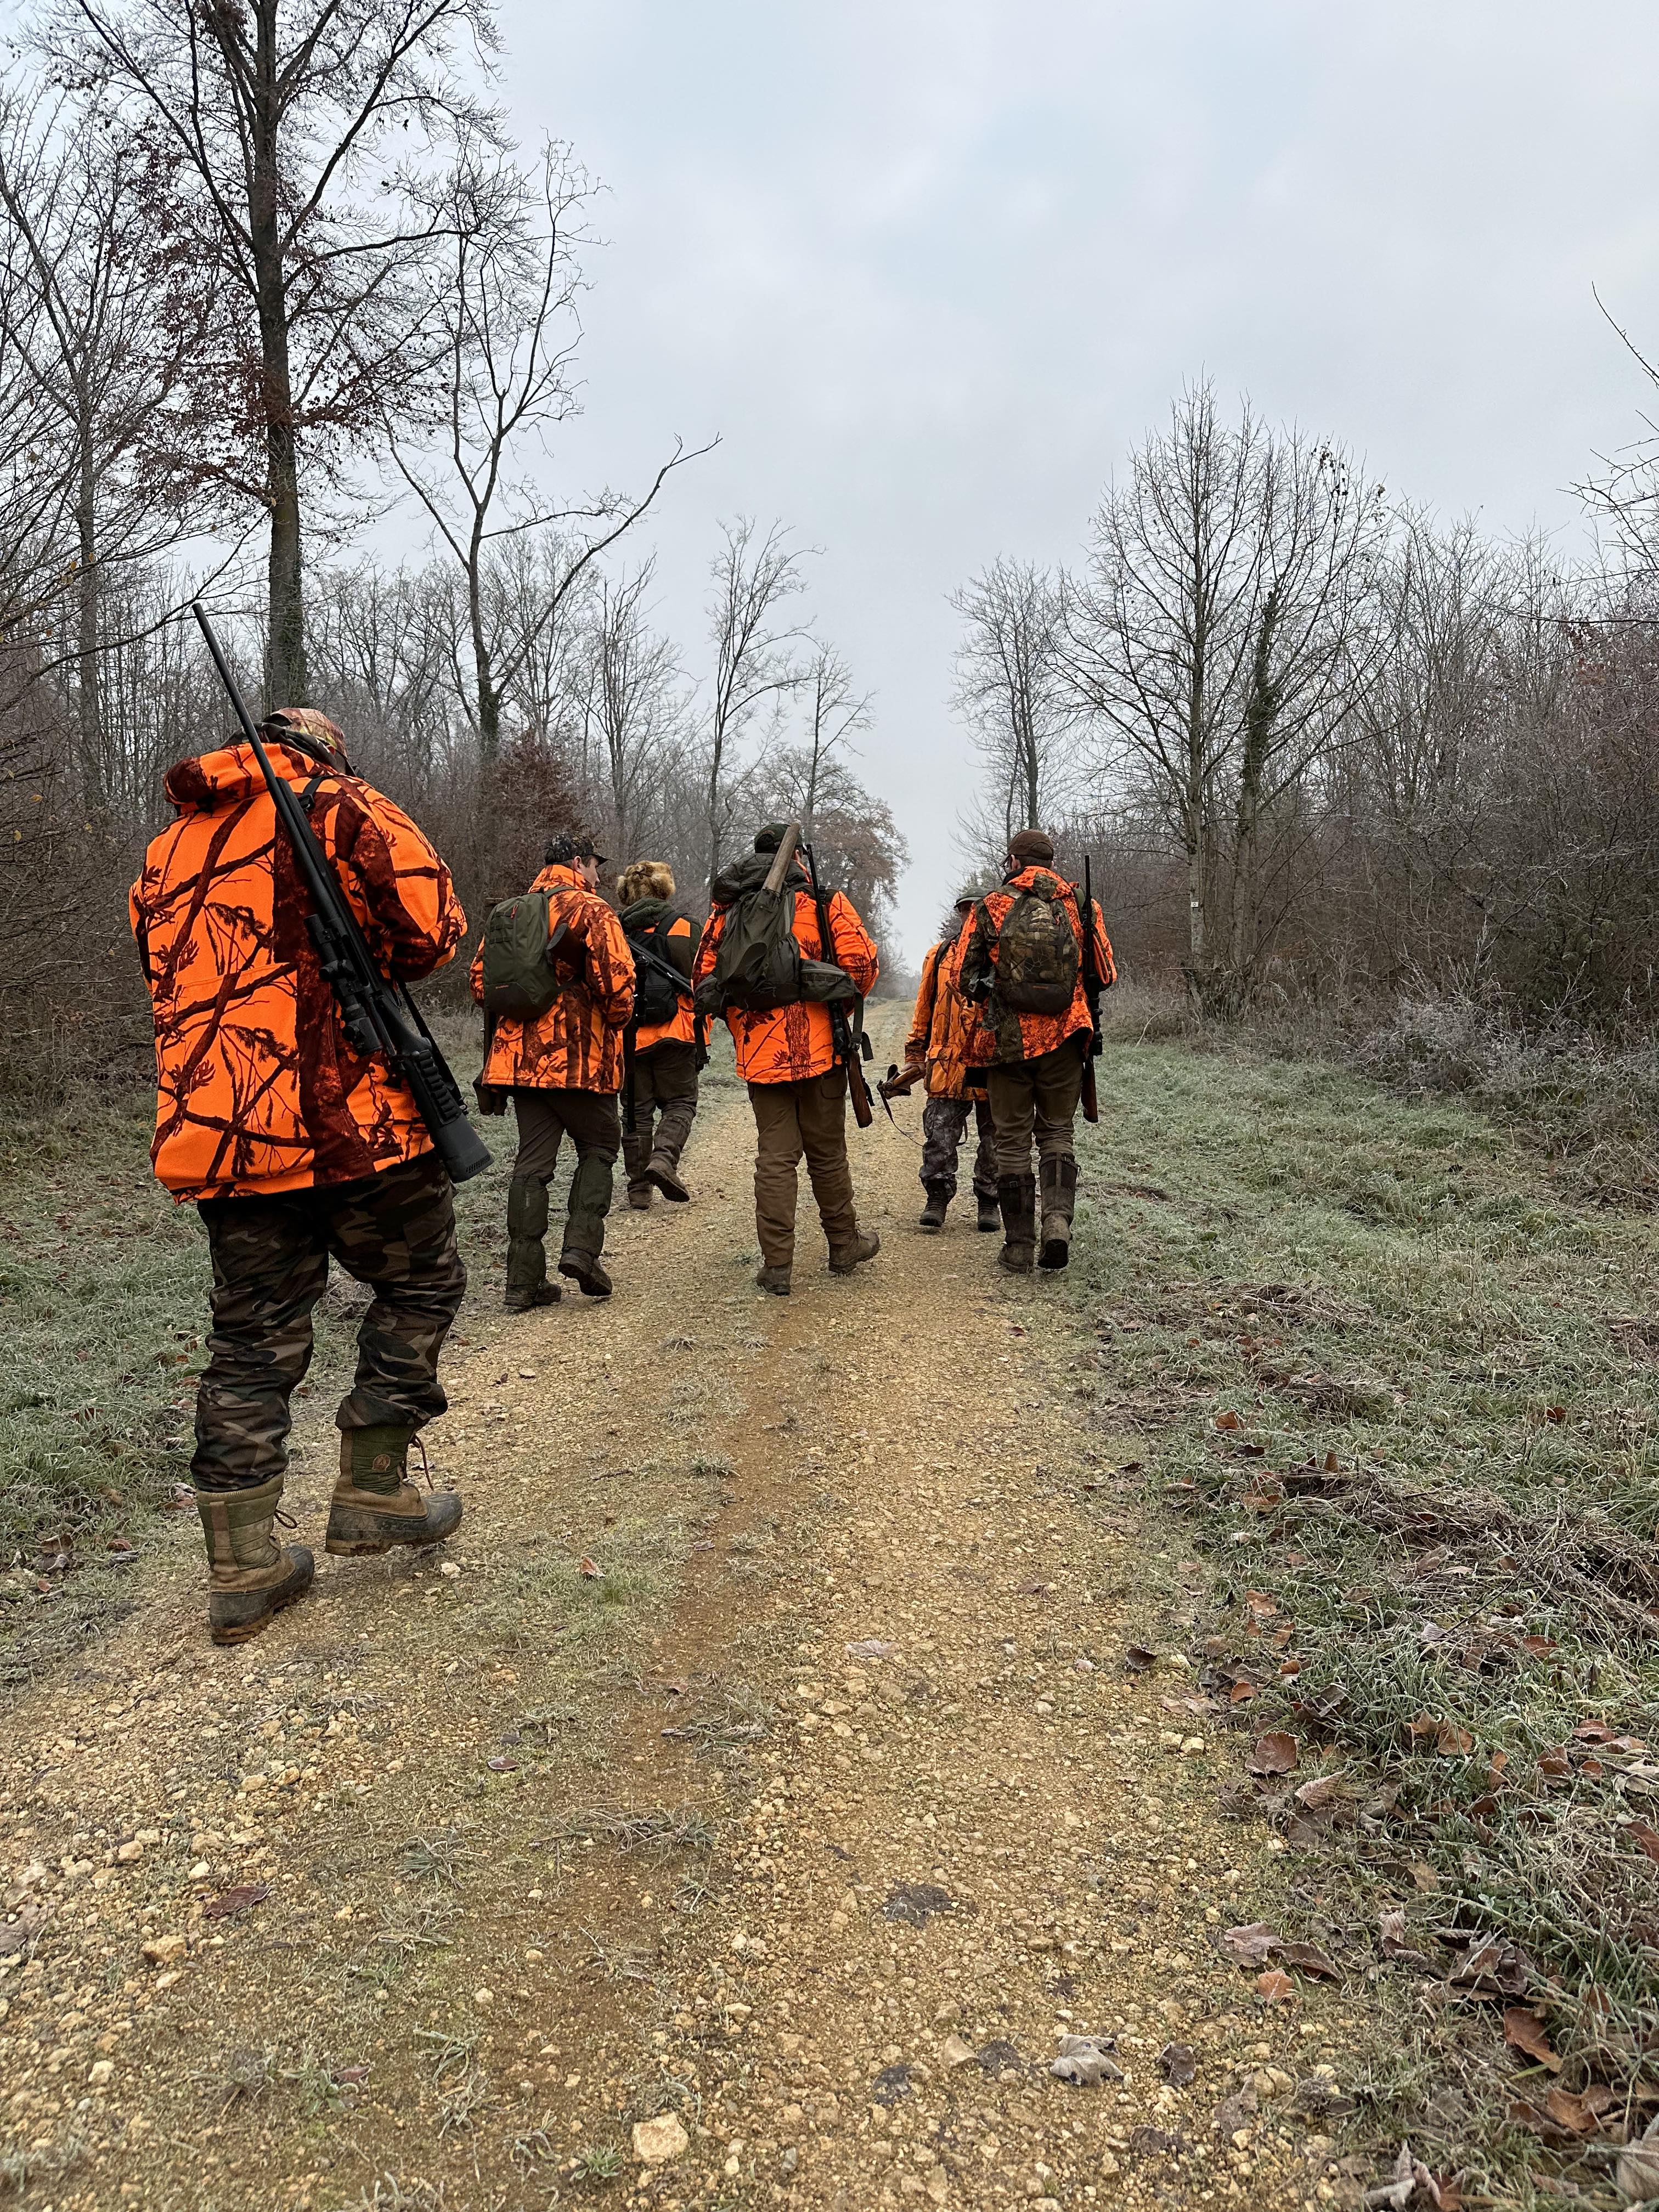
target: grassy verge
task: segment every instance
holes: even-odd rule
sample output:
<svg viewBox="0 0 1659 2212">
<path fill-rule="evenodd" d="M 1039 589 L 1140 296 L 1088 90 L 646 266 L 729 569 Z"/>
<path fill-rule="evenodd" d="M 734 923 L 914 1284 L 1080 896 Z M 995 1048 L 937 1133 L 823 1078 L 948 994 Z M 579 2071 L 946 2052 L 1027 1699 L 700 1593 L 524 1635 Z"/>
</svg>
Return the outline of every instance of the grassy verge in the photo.
<svg viewBox="0 0 1659 2212">
<path fill-rule="evenodd" d="M 1097 1334 L 1096 1393 L 1106 1423 L 1141 1428 L 1151 1479 L 1212 1571 L 1216 1606 L 1208 1621 L 1176 1620 L 1211 1715 L 1238 1730 L 1239 1771 L 1229 1809 L 1273 1822 L 1286 1842 L 1295 1924 L 1279 1932 L 1327 1951 L 1351 1990 L 1371 1993 L 1379 2030 L 1362 2098 L 1378 2136 L 1407 2135 L 1431 2167 L 1463 2172 L 1464 2201 L 1525 2204 L 1560 2179 L 1609 2204 L 1616 2146 L 1659 2110 L 1659 1384 L 1651 1218 L 1565 1201 L 1531 1148 L 1455 1103 L 1410 1103 L 1333 1068 L 1154 1046 L 1119 1049 L 1102 1065 L 1103 1129 L 1085 1159 L 1086 1199 L 1069 1287 Z"/>
</svg>

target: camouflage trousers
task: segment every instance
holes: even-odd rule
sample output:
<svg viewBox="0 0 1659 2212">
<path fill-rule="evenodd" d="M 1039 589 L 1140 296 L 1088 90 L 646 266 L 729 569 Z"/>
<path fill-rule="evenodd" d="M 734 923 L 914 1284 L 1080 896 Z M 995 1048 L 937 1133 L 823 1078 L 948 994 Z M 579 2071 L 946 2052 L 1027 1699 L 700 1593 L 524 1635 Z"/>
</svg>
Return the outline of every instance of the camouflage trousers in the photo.
<svg viewBox="0 0 1659 2212">
<path fill-rule="evenodd" d="M 982 1094 L 977 1098 L 928 1097 L 922 1119 L 923 1139 L 920 1180 L 926 1189 L 941 1188 L 948 1199 L 956 1196 L 958 1155 L 971 1116 L 977 1139 L 973 1174 L 973 1188 L 976 1197 L 994 1200 L 997 1194 L 997 1173 L 994 1155 L 993 1122 L 988 1102 Z"/>
<path fill-rule="evenodd" d="M 209 1361 L 198 1389 L 191 1480 L 198 1490 L 225 1491 L 257 1486 L 284 1472 L 291 1393 L 308 1371 L 313 1349 L 313 1311 L 325 1289 L 331 1258 L 376 1292 L 360 1327 L 356 1380 L 335 1416 L 342 1431 L 385 1425 L 418 1428 L 447 1410 L 437 1374 L 438 1355 L 461 1302 L 466 1279 L 457 1243 L 452 1185 L 434 1155 L 428 1152 L 365 1180 L 334 1187 L 200 1201 L 213 1268 Z"/>
</svg>

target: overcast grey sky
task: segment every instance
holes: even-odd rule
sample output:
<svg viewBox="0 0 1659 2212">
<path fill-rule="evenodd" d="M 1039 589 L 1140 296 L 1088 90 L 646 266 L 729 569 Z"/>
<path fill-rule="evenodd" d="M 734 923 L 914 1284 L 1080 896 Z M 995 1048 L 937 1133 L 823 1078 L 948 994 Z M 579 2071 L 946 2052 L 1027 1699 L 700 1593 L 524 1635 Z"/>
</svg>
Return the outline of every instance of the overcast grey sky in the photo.
<svg viewBox="0 0 1659 2212">
<path fill-rule="evenodd" d="M 658 525 L 661 618 L 696 652 L 717 519 L 740 510 L 788 521 L 813 545 L 813 605 L 878 700 L 862 770 L 894 807 L 914 855 L 901 915 L 914 958 L 960 865 L 953 839 L 974 763 L 950 710 L 953 587 L 1000 550 L 1051 562 L 1073 556 L 1105 477 L 1185 378 L 1209 374 L 1223 394 L 1358 448 L 1392 491 L 1508 532 L 1540 523 L 1577 546 L 1583 529 L 1568 486 L 1638 428 L 1644 385 L 1595 309 L 1593 283 L 1636 337 L 1659 349 L 1659 20 L 1651 0 L 502 0 L 508 102 L 522 136 L 564 136 L 609 187 L 586 319 L 587 418 L 562 441 L 571 482 L 637 483 L 675 432 L 724 442 L 673 484 Z"/>
</svg>

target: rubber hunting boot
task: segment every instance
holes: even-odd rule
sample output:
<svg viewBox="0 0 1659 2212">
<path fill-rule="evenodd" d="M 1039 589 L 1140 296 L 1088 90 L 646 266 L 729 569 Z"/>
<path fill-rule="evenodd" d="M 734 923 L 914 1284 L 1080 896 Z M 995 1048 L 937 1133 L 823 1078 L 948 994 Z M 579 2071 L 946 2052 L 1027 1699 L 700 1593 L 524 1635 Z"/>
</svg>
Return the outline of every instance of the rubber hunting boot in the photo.
<svg viewBox="0 0 1659 2212">
<path fill-rule="evenodd" d="M 548 1193 L 546 1181 L 533 1177 L 514 1177 L 509 1185 L 507 1214 L 508 1240 L 504 1304 L 508 1312 L 524 1311 L 557 1302 L 562 1294 L 560 1286 L 548 1280 L 544 1239 L 548 1222 Z"/>
<path fill-rule="evenodd" d="M 1005 1241 L 996 1264 L 1006 1272 L 1019 1274 L 1032 1272 L 1035 1258 L 1036 1185 L 1034 1175 L 999 1177 L 998 1194 Z"/>
<path fill-rule="evenodd" d="M 628 1204 L 632 1210 L 650 1210 L 654 1195 L 652 1185 L 648 1183 L 635 1185 L 630 1182 L 628 1188 Z"/>
<path fill-rule="evenodd" d="M 839 1275 L 850 1275 L 858 1267 L 876 1256 L 880 1249 L 879 1237 L 875 1231 L 859 1231 L 851 1244 L 830 1249 L 829 1262 L 830 1272 Z"/>
<path fill-rule="evenodd" d="M 1002 1218 L 1000 1206 L 996 1196 L 979 1194 L 977 1198 L 977 1230 L 982 1233 L 995 1233 L 1002 1228 Z"/>
<path fill-rule="evenodd" d="M 1047 1271 L 1066 1267 L 1078 1181 L 1078 1165 L 1074 1158 L 1060 1157 L 1041 1162 L 1042 1212 L 1042 1238 L 1037 1263 Z"/>
<path fill-rule="evenodd" d="M 935 1183 L 925 1186 L 927 1194 L 927 1201 L 920 1218 L 919 1225 L 925 1231 L 936 1232 L 944 1227 L 951 1194 L 943 1184 Z"/>
<path fill-rule="evenodd" d="M 253 1488 L 225 1492 L 195 1491 L 209 1565 L 208 1619 L 211 1641 L 221 1645 L 240 1644 L 259 1632 L 278 1612 L 302 1598 L 313 1584 L 315 1562 L 308 1547 L 279 1544 L 272 1532 L 284 1483 L 280 1474 Z"/>
<path fill-rule="evenodd" d="M 423 1497 L 408 1480 L 407 1454 L 415 1430 L 386 1424 L 342 1431 L 340 1474 L 333 1493 L 325 1540 L 327 1552 L 338 1557 L 380 1554 L 398 1545 L 425 1546 L 440 1542 L 453 1532 L 462 1516 L 462 1501 L 453 1491 L 431 1491 Z"/>
</svg>

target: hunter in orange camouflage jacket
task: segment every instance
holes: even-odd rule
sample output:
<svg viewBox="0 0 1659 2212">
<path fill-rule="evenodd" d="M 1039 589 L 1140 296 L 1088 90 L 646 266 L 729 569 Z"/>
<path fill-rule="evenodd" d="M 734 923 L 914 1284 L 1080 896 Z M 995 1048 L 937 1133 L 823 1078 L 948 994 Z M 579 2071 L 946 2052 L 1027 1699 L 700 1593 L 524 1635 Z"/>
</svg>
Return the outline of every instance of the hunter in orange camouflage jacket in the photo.
<svg viewBox="0 0 1659 2212">
<path fill-rule="evenodd" d="M 959 1099 L 968 1095 L 967 1074 L 977 1014 L 963 996 L 959 986 L 960 940 L 946 939 L 933 945 L 924 957 L 920 984 L 903 1054 L 907 1066 L 926 1068 L 926 1091 L 931 1097 Z"/>
<path fill-rule="evenodd" d="M 130 900 L 131 920 L 154 1006 L 159 1102 L 152 1156 L 158 1179 L 180 1200 L 288 1191 L 361 1180 L 431 1148 L 410 1095 L 377 1057 L 360 1058 L 347 1039 L 306 922 L 312 906 L 252 750 L 242 742 L 173 764 L 163 784 L 179 818 L 151 842 Z M 450 958 L 466 927 L 447 866 L 419 830 L 396 805 L 345 769 L 341 732 L 314 709 L 287 709 L 268 720 L 263 731 L 275 773 L 309 798 L 311 823 L 383 972 L 409 981 L 428 975 Z M 319 743 L 343 764 L 335 768 L 282 738 L 284 727 Z"/>
<path fill-rule="evenodd" d="M 802 1001 L 755 1012 L 732 1007 L 723 1016 L 733 1037 L 738 1075 L 748 1083 L 768 1085 L 810 1080 L 826 1073 L 836 1063 L 830 1015 L 826 1005 Z M 879 962 L 877 949 L 851 901 L 840 890 L 827 895 L 826 906 L 831 949 L 823 949 L 815 900 L 808 889 L 796 892 L 793 932 L 804 957 L 832 961 L 848 973 L 860 998 L 867 996 L 878 977 Z M 725 927 L 727 907 L 717 900 L 707 921 L 697 951 L 694 976 L 698 982 L 712 974 Z"/>
<path fill-rule="evenodd" d="M 1092 1022 L 1083 980 L 1087 955 L 1080 922 L 1079 892 L 1050 868 L 1031 866 L 1010 877 L 1000 889 L 987 895 L 966 921 L 955 951 L 956 975 L 964 983 L 988 961 L 993 988 L 989 1001 L 980 1001 L 968 1053 L 970 1065 L 1004 1064 L 1039 1057 L 1059 1048 L 1070 1036 L 1091 1030 Z M 1018 895 L 1031 887 L 1042 876 L 1056 887 L 1054 896 L 1067 914 L 1080 951 L 1079 977 L 1069 1009 L 1055 1016 L 997 1007 L 994 986 L 998 934 Z M 1093 961 L 1103 989 L 1117 981 L 1113 952 L 1097 901 L 1091 915 Z"/>
<path fill-rule="evenodd" d="M 622 1088 L 624 1032 L 634 1005 L 635 969 L 619 919 L 603 898 L 583 886 L 570 866 L 550 864 L 535 878 L 532 889 L 549 891 L 550 935 L 563 922 L 566 931 L 553 963 L 561 978 L 561 990 L 546 1012 L 533 1018 L 497 1017 L 482 1079 L 489 1085 L 502 1088 L 556 1089 L 616 1093 Z M 483 945 L 473 959 L 470 980 L 475 1000 L 483 998 Z"/>
</svg>

